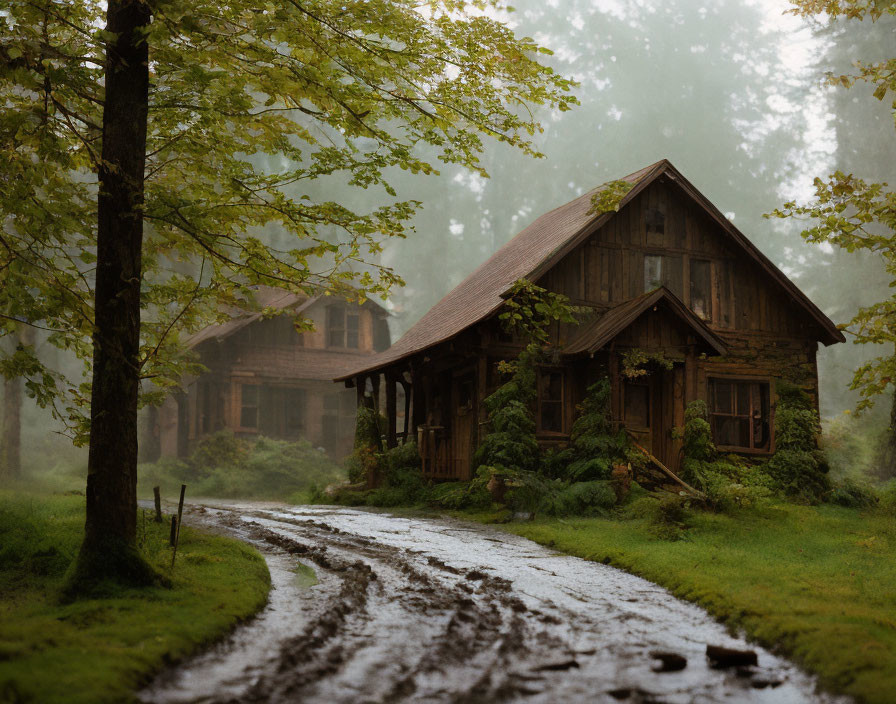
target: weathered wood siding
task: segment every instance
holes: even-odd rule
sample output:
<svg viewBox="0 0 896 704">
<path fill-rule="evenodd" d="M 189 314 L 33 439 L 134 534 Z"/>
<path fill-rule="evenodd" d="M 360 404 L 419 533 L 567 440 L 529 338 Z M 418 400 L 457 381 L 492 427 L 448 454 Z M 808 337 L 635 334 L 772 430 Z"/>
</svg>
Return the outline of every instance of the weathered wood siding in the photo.
<svg viewBox="0 0 896 704">
<path fill-rule="evenodd" d="M 728 236 L 703 210 L 696 205 L 671 181 L 653 183 L 585 242 L 565 257 L 539 281 L 540 285 L 569 296 L 573 302 L 601 309 L 617 305 L 644 292 L 644 257 L 652 254 L 663 255 L 675 262 L 677 272 L 666 285 L 687 304 L 691 306 L 690 275 L 691 261 L 698 260 L 711 262 L 711 318 L 706 322 L 716 331 L 732 330 L 762 332 L 793 338 L 811 337 L 817 333 L 816 325 L 797 306 L 788 293 L 753 261 L 732 246 Z M 663 233 L 648 232 L 645 213 L 654 207 L 665 213 Z"/>
</svg>

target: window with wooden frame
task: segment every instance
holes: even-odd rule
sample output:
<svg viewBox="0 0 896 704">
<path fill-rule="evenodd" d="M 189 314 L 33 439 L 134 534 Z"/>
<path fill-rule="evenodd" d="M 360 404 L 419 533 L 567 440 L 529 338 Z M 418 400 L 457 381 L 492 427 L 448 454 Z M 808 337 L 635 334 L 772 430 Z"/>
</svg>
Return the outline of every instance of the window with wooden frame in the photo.
<svg viewBox="0 0 896 704">
<path fill-rule="evenodd" d="M 346 332 L 345 347 L 351 349 L 359 349 L 359 344 L 360 317 L 358 312 L 346 311 Z"/>
<path fill-rule="evenodd" d="M 716 446 L 741 452 L 769 452 L 771 448 L 770 382 L 762 380 L 737 379 L 729 378 L 710 378 L 708 382 L 709 410 L 713 439 Z"/>
<path fill-rule="evenodd" d="M 644 282 L 643 291 L 648 292 L 664 286 L 681 298 L 682 295 L 682 258 L 678 256 L 673 256 L 658 254 L 644 254 Z"/>
<path fill-rule="evenodd" d="M 559 369 L 540 369 L 538 375 L 538 394 L 537 427 L 539 433 L 554 433 L 561 434 L 565 432 L 564 421 L 564 371 Z"/>
<path fill-rule="evenodd" d="M 358 311 L 348 311 L 345 307 L 335 305 L 327 308 L 327 347 L 358 349 L 359 345 L 360 317 Z"/>
<path fill-rule="evenodd" d="M 260 387 L 256 385 L 249 385 L 244 384 L 240 386 L 240 428 L 254 429 L 258 427 L 258 418 Z"/>
<path fill-rule="evenodd" d="M 712 319 L 711 288 L 711 262 L 707 260 L 691 259 L 690 264 L 690 308 L 700 318 L 708 321 Z"/>
<path fill-rule="evenodd" d="M 645 222 L 647 234 L 648 233 L 664 234 L 665 214 L 660 208 L 648 208 L 645 212 Z"/>
</svg>

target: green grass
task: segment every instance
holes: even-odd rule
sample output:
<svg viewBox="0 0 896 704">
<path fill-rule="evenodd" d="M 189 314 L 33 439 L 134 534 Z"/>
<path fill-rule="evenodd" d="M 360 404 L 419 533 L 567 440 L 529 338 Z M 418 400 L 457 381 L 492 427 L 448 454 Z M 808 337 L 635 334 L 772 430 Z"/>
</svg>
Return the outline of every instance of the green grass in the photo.
<svg viewBox="0 0 896 704">
<path fill-rule="evenodd" d="M 80 703 L 125 702 L 133 700 L 135 690 L 164 665 L 187 656 L 206 644 L 226 634 L 237 622 L 254 614 L 265 604 L 270 580 L 264 561 L 256 551 L 239 542 L 183 526 L 176 565 L 170 572 L 171 551 L 167 546 L 168 523 L 155 524 L 147 514 L 145 535 L 142 520 L 138 523 L 139 542 L 147 559 L 172 581 L 172 588 L 128 589 L 109 587 L 106 597 L 61 604 L 59 597 L 65 574 L 78 549 L 83 533 L 84 500 L 81 496 L 0 493 L 0 655 L 0 702 L 52 702 Z"/>
<path fill-rule="evenodd" d="M 741 628 L 760 644 L 787 655 L 817 674 L 824 687 L 856 697 L 859 701 L 892 704 L 896 686 L 896 517 L 829 506 L 811 507 L 781 504 L 731 516 L 701 513 L 690 517 L 690 527 L 682 540 L 671 542 L 653 537 L 646 521 L 591 518 L 506 523 L 502 528 L 569 554 L 613 565 L 664 586 L 678 596 L 699 604 L 732 628 Z M 464 515 L 488 522 L 489 513 Z"/>
</svg>

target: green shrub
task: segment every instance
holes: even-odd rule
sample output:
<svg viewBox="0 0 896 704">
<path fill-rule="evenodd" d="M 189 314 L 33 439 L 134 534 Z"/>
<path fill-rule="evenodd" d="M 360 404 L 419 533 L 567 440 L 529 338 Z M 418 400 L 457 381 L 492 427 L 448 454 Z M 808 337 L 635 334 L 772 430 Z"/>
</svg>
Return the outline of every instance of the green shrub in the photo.
<svg viewBox="0 0 896 704">
<path fill-rule="evenodd" d="M 820 428 L 818 416 L 807 394 L 800 387 L 780 381 L 776 386 L 778 399 L 775 410 L 775 431 L 776 451 L 766 466 L 768 473 L 773 477 L 781 491 L 794 498 L 811 503 L 819 501 L 830 488 L 830 482 L 827 476 L 828 465 L 823 453 L 818 447 Z"/>
<path fill-rule="evenodd" d="M 881 488 L 880 495 L 879 508 L 884 513 L 891 516 L 896 517 L 896 480 L 891 480 Z"/>
<path fill-rule="evenodd" d="M 720 512 L 731 512 L 738 509 L 756 506 L 772 494 L 774 482 L 765 472 L 755 467 L 738 455 L 731 454 L 720 457 L 712 441 L 711 427 L 707 420 L 707 408 L 703 401 L 697 400 L 688 404 L 685 415 L 685 425 L 682 431 L 682 449 L 681 478 L 705 494 L 707 507 Z"/>
<path fill-rule="evenodd" d="M 867 508 L 877 505 L 880 500 L 877 492 L 869 485 L 848 478 L 835 483 L 826 498 L 829 503 L 851 508 Z"/>
<path fill-rule="evenodd" d="M 477 466 L 483 473 L 510 477 L 517 476 L 520 482 L 526 483 L 523 474 L 537 470 L 540 452 L 535 435 L 536 425 L 532 410 L 536 397 L 536 377 L 535 366 L 541 353 L 536 346 L 530 345 L 510 367 L 513 371 L 512 377 L 484 400 L 489 420 L 489 430 L 473 457 Z"/>
<path fill-rule="evenodd" d="M 438 507 L 455 510 L 464 509 L 481 509 L 488 508 L 492 503 L 491 496 L 482 484 L 475 482 L 447 482 L 434 485 L 429 491 L 428 500 L 430 504 Z"/>
<path fill-rule="evenodd" d="M 554 491 L 548 493 L 540 506 L 540 512 L 547 515 L 560 517 L 567 516 L 590 516 L 607 515 L 616 504 L 616 495 L 609 481 L 589 481 L 587 482 L 574 482 L 562 487 L 556 487 Z"/>
<path fill-rule="evenodd" d="M 654 536 L 664 540 L 680 540 L 687 529 L 687 510 L 689 506 L 689 501 L 683 497 L 672 494 L 657 495 L 657 493 L 635 499 L 624 508 L 624 516 L 631 519 L 641 519 L 647 521 L 647 529 Z"/>
<path fill-rule="evenodd" d="M 170 496 L 178 496 L 180 484 L 187 484 L 190 495 L 227 498 L 286 499 L 300 493 L 306 493 L 314 486 L 323 486 L 345 479 L 344 471 L 322 452 L 314 448 L 306 441 L 291 442 L 261 437 L 254 440 L 237 439 L 222 431 L 202 441 L 188 460 L 163 459 L 156 463 L 139 465 L 138 480 L 141 492 L 148 493 L 155 484 L 161 486 L 164 493 Z"/>
<path fill-rule="evenodd" d="M 558 454 L 551 471 L 556 472 L 553 476 L 558 476 L 576 482 L 609 479 L 614 465 L 624 462 L 629 443 L 624 430 L 614 430 L 610 410 L 610 382 L 605 378 L 588 387 L 586 398 L 578 408 L 579 414 L 571 429 L 570 448 Z"/>
<path fill-rule="evenodd" d="M 387 422 L 385 417 L 367 406 L 362 405 L 357 410 L 353 453 L 344 461 L 350 483 L 367 482 L 369 474 L 378 472 L 378 454 L 383 451 L 382 437 Z"/>
<path fill-rule="evenodd" d="M 389 507 L 393 506 L 418 504 L 426 500 L 428 491 L 427 486 L 422 474 L 422 467 L 416 443 L 411 441 L 377 454 L 376 463 L 380 484 L 377 488 L 367 493 L 366 502 L 371 505 Z"/>
</svg>

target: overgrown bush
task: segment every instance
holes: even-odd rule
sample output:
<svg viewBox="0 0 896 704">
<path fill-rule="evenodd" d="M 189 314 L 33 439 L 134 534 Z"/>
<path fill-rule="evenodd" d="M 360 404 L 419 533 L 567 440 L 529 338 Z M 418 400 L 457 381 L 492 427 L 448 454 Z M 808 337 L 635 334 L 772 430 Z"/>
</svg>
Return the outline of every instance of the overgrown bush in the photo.
<svg viewBox="0 0 896 704">
<path fill-rule="evenodd" d="M 455 510 L 464 509 L 485 509 L 492 505 L 492 497 L 482 483 L 473 481 L 471 482 L 446 482 L 433 485 L 430 489 L 427 499 L 430 504 L 437 507 Z"/>
<path fill-rule="evenodd" d="M 796 385 L 778 381 L 776 388 L 778 399 L 775 410 L 775 431 L 776 451 L 765 467 L 781 490 L 790 497 L 810 503 L 818 502 L 831 487 L 827 475 L 829 467 L 823 453 L 818 446 L 820 427 L 818 416 L 808 395 Z"/>
<path fill-rule="evenodd" d="M 349 480 L 353 483 L 365 482 L 371 474 L 377 472 L 377 454 L 382 452 L 382 436 L 387 422 L 385 417 L 367 406 L 362 405 L 357 409 L 356 418 L 356 426 L 353 452 L 345 462 Z"/>
<path fill-rule="evenodd" d="M 877 492 L 869 485 L 848 478 L 835 483 L 826 498 L 827 502 L 850 508 L 868 508 L 877 505 L 880 499 Z"/>
<path fill-rule="evenodd" d="M 643 496 L 631 502 L 624 510 L 624 515 L 629 518 L 646 520 L 649 532 L 660 539 L 667 540 L 678 540 L 682 539 L 688 527 L 687 518 L 687 511 L 690 506 L 689 500 L 682 496 L 671 494 L 661 496 L 655 495 Z"/>
<path fill-rule="evenodd" d="M 402 505 L 411 505 L 425 501 L 427 497 L 427 487 L 422 474 L 422 466 L 416 443 L 411 441 L 377 454 L 376 459 L 377 469 L 380 482 L 379 486 L 368 494 L 367 504 L 387 507 Z"/>
<path fill-rule="evenodd" d="M 296 494 L 308 492 L 316 486 L 323 486 L 344 479 L 344 471 L 322 452 L 314 448 L 306 441 L 290 442 L 262 437 L 252 440 L 236 438 L 230 432 L 222 431 L 204 439 L 187 460 L 163 459 L 156 463 L 139 465 L 138 480 L 141 493 L 148 494 L 154 485 L 160 485 L 167 495 L 176 496 L 182 483 L 187 484 L 190 495 L 229 498 L 244 498 L 288 500 Z"/>
<path fill-rule="evenodd" d="M 489 430 L 475 454 L 475 463 L 478 467 L 477 474 L 484 476 L 496 476 L 522 480 L 525 472 L 532 472 L 538 468 L 539 448 L 535 435 L 536 427 L 532 409 L 536 399 L 536 363 L 541 354 L 536 346 L 530 345 L 513 365 L 508 365 L 512 372 L 511 378 L 483 401 L 489 420 Z"/>
<path fill-rule="evenodd" d="M 882 512 L 890 516 L 896 517 L 896 480 L 892 480 L 883 486 L 880 492 L 880 498 L 879 507 Z"/>
<path fill-rule="evenodd" d="M 584 401 L 578 408 L 579 414 L 571 429 L 570 447 L 545 462 L 547 473 L 551 476 L 558 476 L 574 482 L 586 482 L 609 479 L 614 465 L 625 462 L 629 443 L 624 430 L 614 430 L 610 410 L 610 384 L 608 379 L 604 378 L 589 387 Z"/>
<path fill-rule="evenodd" d="M 567 516 L 590 516 L 607 515 L 616 504 L 616 495 L 609 481 L 584 481 L 569 483 L 546 495 L 545 499 L 540 507 L 542 513 L 547 515 L 560 517 Z"/>
<path fill-rule="evenodd" d="M 771 494 L 775 482 L 737 455 L 719 455 L 712 441 L 711 427 L 707 419 L 707 406 L 702 400 L 696 400 L 688 404 L 685 414 L 685 425 L 682 431 L 682 459 L 680 472 L 682 479 L 705 494 L 707 505 L 714 510 L 725 512 L 756 505 Z"/>
</svg>

